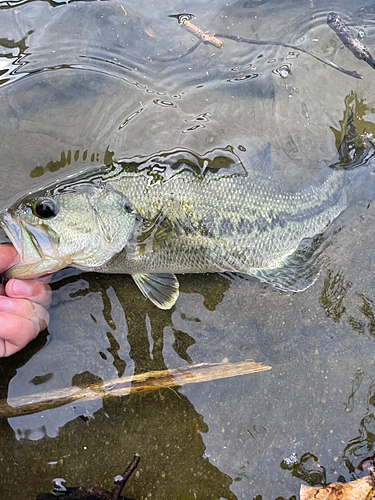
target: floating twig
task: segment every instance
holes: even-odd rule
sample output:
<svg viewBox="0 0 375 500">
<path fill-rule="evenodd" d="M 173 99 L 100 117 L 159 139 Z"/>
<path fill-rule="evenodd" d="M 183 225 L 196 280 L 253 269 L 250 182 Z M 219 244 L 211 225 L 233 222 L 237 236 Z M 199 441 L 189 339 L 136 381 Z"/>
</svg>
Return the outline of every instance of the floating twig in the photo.
<svg viewBox="0 0 375 500">
<path fill-rule="evenodd" d="M 223 42 L 215 35 L 212 35 L 208 33 L 203 31 L 199 28 L 193 24 L 187 19 L 183 19 L 179 24 L 180 26 L 188 31 L 205 43 L 209 43 L 215 46 L 215 47 L 220 48 L 223 46 Z"/>
<path fill-rule="evenodd" d="M 330 28 L 336 33 L 339 38 L 348 49 L 352 52 L 355 57 L 368 63 L 371 67 L 375 69 L 375 61 L 371 55 L 368 50 L 358 38 L 353 35 L 348 26 L 341 18 L 338 13 L 330 12 L 327 17 L 327 23 Z"/>
<path fill-rule="evenodd" d="M 250 360 L 245 360 L 235 363 L 203 363 L 169 370 L 155 371 L 110 380 L 104 383 L 94 383 L 82 388 L 76 386 L 53 391 L 13 398 L 9 402 L 0 399 L 0 417 L 12 417 L 36 413 L 42 411 L 63 406 L 78 400 L 88 401 L 115 396 L 122 396 L 189 384 L 215 380 L 268 370 L 272 368 Z"/>
<path fill-rule="evenodd" d="M 257 45 L 264 45 L 279 46 L 292 49 L 304 53 L 333 68 L 347 75 L 355 78 L 362 79 L 363 77 L 355 71 L 347 70 L 309 51 L 298 46 L 267 40 L 260 41 L 260 40 L 249 39 L 233 35 L 215 33 L 214 35 L 209 35 L 198 28 L 187 19 L 180 16 L 169 16 L 178 18 L 179 25 L 192 33 L 201 40 L 197 43 L 186 52 L 178 56 L 162 57 L 156 56 L 152 57 L 153 60 L 157 60 L 163 62 L 170 62 L 182 59 L 195 50 L 199 46 L 201 42 L 208 43 L 206 42 L 212 43 L 212 40 L 217 40 L 222 44 L 219 46 L 214 43 L 212 44 L 220 48 L 223 44 L 220 38 L 224 38 L 232 40 L 239 43 L 245 43 Z M 367 52 L 368 56 L 371 57 L 371 55 Z M 207 37 L 211 38 L 208 41 Z"/>
</svg>

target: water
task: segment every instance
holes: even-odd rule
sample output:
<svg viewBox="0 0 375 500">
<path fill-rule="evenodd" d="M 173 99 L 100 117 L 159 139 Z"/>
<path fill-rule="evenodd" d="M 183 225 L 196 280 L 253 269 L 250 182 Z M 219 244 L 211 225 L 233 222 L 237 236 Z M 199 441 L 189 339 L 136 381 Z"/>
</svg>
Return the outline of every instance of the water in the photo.
<svg viewBox="0 0 375 500">
<path fill-rule="evenodd" d="M 375 454 L 374 405 L 374 356 L 375 329 L 374 302 L 374 205 L 361 202 L 344 213 L 333 228 L 327 253 L 327 264 L 314 286 L 300 294 L 286 294 L 242 276 L 201 275 L 180 277 L 181 295 L 174 309 L 162 312 L 143 298 L 130 277 L 62 271 L 54 278 L 50 327 L 18 355 L 0 361 L 1 399 L 37 394 L 101 380 L 204 362 L 238 361 L 250 358 L 273 367 L 268 372 L 117 398 L 75 403 L 29 415 L 2 419 L 0 438 L 0 489 L 3 498 L 35 499 L 37 493 L 50 491 L 53 478 L 64 478 L 67 486 L 94 486 L 110 489 L 113 478 L 122 471 L 136 451 L 141 455 L 141 465 L 124 493 L 136 499 L 297 499 L 301 483 L 316 485 L 334 481 L 347 481 L 364 475 Z M 345 110 L 352 102 L 366 132 L 375 133 L 373 70 L 346 50 L 325 21 L 328 11 L 338 11 L 375 54 L 375 4 L 370 1 L 243 1 L 125 2 L 111 0 L 99 2 L 0 2 L 0 66 L 1 206 L 6 206 L 15 195 L 85 168 L 124 158 L 146 157 L 176 150 L 208 156 L 213 149 L 244 160 L 270 142 L 275 176 L 293 186 L 309 185 L 334 161 Z M 225 39 L 223 49 L 201 44 L 192 54 L 171 62 L 159 60 L 184 54 L 197 40 L 168 15 L 194 13 L 194 23 L 203 30 L 298 45 L 363 76 L 362 80 L 351 78 L 298 51 L 281 47 L 239 44 Z"/>
</svg>

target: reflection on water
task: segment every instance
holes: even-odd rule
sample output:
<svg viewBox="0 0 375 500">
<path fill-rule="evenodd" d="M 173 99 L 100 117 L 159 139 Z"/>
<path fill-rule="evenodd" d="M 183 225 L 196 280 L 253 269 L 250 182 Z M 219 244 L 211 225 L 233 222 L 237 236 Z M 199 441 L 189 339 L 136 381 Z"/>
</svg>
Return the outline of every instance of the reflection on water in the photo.
<svg viewBox="0 0 375 500">
<path fill-rule="evenodd" d="M 375 336 L 375 318 L 373 310 L 373 300 L 367 298 L 364 294 L 357 292 L 349 298 L 352 312 L 354 311 L 352 315 L 348 313 L 344 304 L 347 302 L 347 293 L 353 284 L 349 281 L 345 282 L 343 276 L 338 273 L 333 276 L 333 272 L 329 270 L 327 275 L 319 302 L 325 311 L 326 315 L 338 323 L 343 319 L 351 326 L 354 331 L 360 334 L 368 334 L 371 336 Z"/>
<path fill-rule="evenodd" d="M 10 9 L 14 9 L 15 7 L 19 7 L 25 4 L 33 2 L 37 0 L 4 0 L 0 1 L 0 10 Z M 46 2 L 52 7 L 56 7 L 69 4 L 69 3 L 83 1 L 85 2 L 92 1 L 94 0 L 63 0 L 59 1 L 51 0 L 41 0 Z M 106 1 L 104 0 L 96 0 L 99 1 Z"/>
<path fill-rule="evenodd" d="M 358 318 L 351 316 L 347 319 L 349 323 L 355 331 L 362 334 L 367 333 L 374 337 L 375 333 L 375 318 L 373 310 L 373 301 L 367 298 L 362 294 L 358 294 L 358 297 L 362 300 L 362 304 L 358 306 L 358 310 L 364 315 L 366 319 Z"/>
<path fill-rule="evenodd" d="M 33 491 L 42 491 L 43 487 L 57 475 L 64 478 L 69 470 L 69 484 L 81 484 L 84 476 L 86 485 L 110 485 L 114 472 L 136 451 L 140 454 L 142 462 L 138 470 L 137 478 L 129 484 L 128 495 L 140 499 L 145 498 L 156 490 L 159 497 L 168 498 L 170 491 L 174 491 L 177 498 L 193 498 L 198 493 L 203 498 L 210 497 L 232 500 L 236 498 L 229 488 L 232 480 L 212 464 L 205 455 L 205 447 L 202 436 L 209 429 L 187 398 L 172 390 L 159 393 L 110 399 L 103 403 L 103 407 L 94 413 L 92 419 L 83 419 L 78 416 L 73 420 L 60 428 L 58 438 L 53 439 L 45 437 L 38 444 L 38 455 L 49 459 L 54 465 L 43 465 L 41 470 L 38 460 L 30 464 L 27 476 L 32 477 L 36 473 L 45 476 L 41 478 L 36 477 L 33 485 L 24 485 L 24 494 L 31 499 Z M 29 441 L 13 449 L 13 459 L 18 462 L 20 453 L 32 450 L 33 443 Z M 7 425 L 2 432 L 11 438 L 11 434 Z M 7 487 L 8 479 L 4 480 L 2 486 Z M 87 466 L 91 470 L 91 474 L 87 475 Z M 168 438 L 164 432 L 168 428 Z"/>
<path fill-rule="evenodd" d="M 319 458 L 308 452 L 302 455 L 299 460 L 295 455 L 290 459 L 284 460 L 281 464 L 281 469 L 291 470 L 293 476 L 301 479 L 311 486 L 326 486 L 326 469 L 318 463 Z"/>
<path fill-rule="evenodd" d="M 99 351 L 101 358 L 107 362 L 109 353 L 111 355 L 119 377 L 124 374 L 126 363 L 118 355 L 119 345 L 115 338 L 117 327 L 111 313 L 114 301 L 108 296 L 108 291 L 114 292 L 124 312 L 127 329 L 127 341 L 130 346 L 129 355 L 134 363 L 134 374 L 155 370 L 162 370 L 167 368 L 163 356 L 163 336 L 164 328 L 170 327 L 174 337 L 172 348 L 182 360 L 192 363 L 192 359 L 187 352 L 188 347 L 195 344 L 195 340 L 186 332 L 173 328 L 172 315 L 175 309 L 160 311 L 151 303 L 143 298 L 132 282 L 129 276 L 106 276 L 107 287 L 103 289 L 103 281 L 95 274 L 85 273 L 83 282 L 80 275 L 66 278 L 53 284 L 53 289 L 57 290 L 69 285 L 73 285 L 75 291 L 68 294 L 70 298 L 84 297 L 90 294 L 99 293 L 102 301 L 101 313 L 111 331 L 106 333 L 110 345 L 103 351 Z M 214 311 L 217 305 L 222 301 L 225 291 L 230 287 L 230 281 L 218 275 L 213 275 L 210 287 L 215 293 L 204 294 L 204 306 L 210 311 Z M 182 293 L 195 293 L 199 284 L 199 278 L 195 276 L 181 278 L 180 289 Z M 185 313 L 181 313 L 182 322 L 188 327 L 191 322 L 199 323 L 202 321 L 197 317 L 188 317 Z M 77 290 L 75 284 L 84 285 Z M 93 321 L 97 323 L 96 317 L 91 315 Z"/>
<path fill-rule="evenodd" d="M 63 271 L 55 277 L 50 327 L 19 354 L 0 361 L 0 397 L 10 404 L 14 398 L 148 372 L 204 362 L 236 361 L 251 358 L 273 367 L 269 372 L 146 393 L 76 404 L 1 421 L 0 446 L 0 470 L 3 496 L 34 500 L 38 492 L 50 490 L 53 478 L 62 477 L 70 484 L 109 488 L 113 477 L 137 451 L 142 456 L 138 475 L 129 485 L 129 496 L 139 499 L 297 499 L 300 483 L 323 484 L 363 474 L 374 459 L 373 356 L 374 328 L 374 204 L 358 201 L 338 221 L 325 249 L 325 266 L 313 287 L 300 294 L 284 293 L 236 275 L 180 276 L 181 298 L 171 311 L 161 311 L 143 298 L 130 277 Z M 210 4 L 193 0 L 180 5 L 164 0 L 157 6 L 136 1 L 68 2 L 0 1 L 0 21 L 4 31 L 0 43 L 0 120 L 2 175 L 0 198 L 3 205 L 18 192 L 79 171 L 82 167 L 121 161 L 143 163 L 145 173 L 153 183 L 188 168 L 197 175 L 221 175 L 270 144 L 275 177 L 296 188 L 312 184 L 335 159 L 345 132 L 348 110 L 355 105 L 354 126 L 360 134 L 375 134 L 373 69 L 352 56 L 326 24 L 327 12 L 336 11 L 352 26 L 364 31 L 364 43 L 374 52 L 374 6 L 371 0 L 360 0 L 354 16 L 352 2 L 342 0 L 291 2 L 213 0 Z M 322 64 L 301 51 L 283 47 L 249 45 L 225 39 L 223 49 L 201 44 L 183 59 L 176 59 L 197 41 L 168 16 L 185 11 L 194 14 L 201 30 L 255 39 L 280 41 L 309 50 L 336 64 L 364 74 L 358 81 Z M 348 164 L 358 159 L 346 154 Z M 360 191 L 372 186 L 352 186 Z"/>
<path fill-rule="evenodd" d="M 146 498 L 148 493 L 156 489 L 158 496 L 168 497 L 168 491 L 175 491 L 178 498 L 194 498 L 196 493 L 235 500 L 236 496 L 229 489 L 232 480 L 211 463 L 205 453 L 205 446 L 201 435 L 209 430 L 202 417 L 186 397 L 171 389 L 137 397 L 111 398 L 99 404 L 99 408 L 93 408 L 89 405 L 73 403 L 67 408 L 61 410 L 67 423 L 63 425 L 57 409 L 34 415 L 8 420 L 18 436 L 20 446 L 19 451 L 13 452 L 15 463 L 23 448 L 39 439 L 38 455 L 45 457 L 55 466 L 43 467 L 42 472 L 37 462 L 36 469 L 42 477 L 24 490 L 26 494 L 43 489 L 56 475 L 65 476 L 65 467 L 74 468 L 76 472 L 68 475 L 70 484 L 82 484 L 82 473 L 89 462 L 92 473 L 91 478 L 85 474 L 87 484 L 107 484 L 114 470 L 122 467 L 126 456 L 136 451 L 142 456 L 142 462 L 137 479 L 129 488 L 129 494 L 135 498 Z M 115 295 L 124 311 L 127 328 L 128 356 L 123 357 L 134 364 L 132 373 L 139 373 L 166 368 L 163 352 L 163 328 L 173 325 L 172 311 L 160 311 L 139 296 L 134 300 L 135 286 L 127 276 L 108 276 L 107 287 L 103 287 L 98 275 L 85 273 L 83 281 L 81 275 L 70 276 L 53 284 L 55 292 L 60 290 L 63 294 L 58 301 L 96 295 L 101 296 L 101 304 L 97 303 L 90 313 L 93 324 L 98 324 L 98 315 L 103 314 L 107 328 L 103 329 L 103 339 L 107 339 L 107 347 L 97 351 L 97 340 L 94 336 L 90 343 L 91 357 L 97 352 L 104 364 L 110 361 L 119 377 L 124 374 L 126 363 L 122 356 L 119 342 L 124 343 L 123 336 L 117 332 L 121 327 L 113 309 Z M 88 371 L 77 373 L 79 355 L 72 359 L 65 359 L 65 371 L 72 373 L 71 384 L 82 387 L 102 380 L 97 375 Z M 54 381 L 56 360 L 51 360 L 52 372 L 42 374 L 47 365 L 41 357 L 35 368 L 38 374 L 28 381 L 35 393 L 35 384 L 44 391 Z M 186 350 L 196 341 L 186 333 L 172 328 L 175 340 L 172 346 L 175 352 L 183 358 L 191 359 Z M 2 361 L 2 381 L 12 365 L 11 376 L 25 364 L 28 349 L 34 354 L 35 347 L 32 343 L 29 348 L 13 358 Z M 215 281 L 216 292 L 206 300 L 213 311 L 231 282 L 217 275 Z M 181 285 L 182 293 L 193 292 L 198 283 L 196 279 L 192 284 L 186 278 Z M 77 335 L 75 319 L 70 312 L 63 330 L 73 329 Z M 201 322 L 199 318 L 180 315 L 185 324 Z M 11 438 L 11 428 L 6 424 L 3 430 Z M 96 363 L 95 373 L 104 373 Z M 28 473 L 32 476 L 35 472 L 32 465 Z M 84 341 L 90 341 L 90 332 Z"/>
<path fill-rule="evenodd" d="M 322 294 L 319 300 L 328 317 L 331 317 L 335 322 L 339 322 L 346 308 L 342 304 L 345 298 L 347 290 L 351 286 L 351 282 L 345 282 L 344 277 L 338 273 L 334 276 L 332 271 L 328 269 L 328 274 L 326 278 Z"/>
<path fill-rule="evenodd" d="M 349 396 L 347 403 L 345 404 L 345 408 L 347 412 L 349 412 L 353 411 L 354 407 L 354 400 L 356 392 L 357 392 L 361 385 L 364 375 L 364 371 L 360 368 L 359 368 L 356 373 L 352 381 L 352 390 Z"/>
<path fill-rule="evenodd" d="M 47 172 L 55 172 L 64 167 L 71 164 L 73 160 L 77 165 L 78 161 L 81 165 L 88 161 L 92 164 L 104 165 L 108 166 L 112 164 L 114 152 L 108 150 L 108 146 L 104 153 L 104 158 L 98 153 L 93 152 L 90 154 L 86 148 L 82 153 L 78 150 L 73 152 L 70 150 L 66 152 L 65 151 L 61 152 L 60 160 L 54 161 L 50 161 L 44 166 L 36 166 L 30 173 L 30 178 L 36 178 L 41 176 Z"/>
<path fill-rule="evenodd" d="M 30 30 L 22 39 L 18 41 L 10 40 L 3 38 L 0 39 L 0 46 L 2 50 L 0 54 L 0 86 L 8 82 L 9 82 L 10 78 L 15 74 L 17 67 L 22 67 L 24 63 L 22 62 L 23 58 L 27 55 L 26 50 L 29 48 L 26 44 L 26 38 L 33 33 Z"/>
<path fill-rule="evenodd" d="M 368 472 L 368 468 L 373 466 L 375 458 L 375 413 L 374 409 L 375 401 L 375 381 L 371 380 L 367 393 L 366 409 L 364 417 L 360 421 L 358 429 L 359 433 L 358 437 L 350 440 L 343 452 L 344 463 L 351 474 L 351 478 L 355 479 L 365 475 L 364 472 Z"/>
<path fill-rule="evenodd" d="M 330 127 L 335 136 L 335 140 L 337 149 L 341 154 L 343 163 L 350 164 L 356 159 L 353 155 L 357 153 L 350 148 L 346 149 L 342 147 L 346 132 L 348 116 L 351 109 L 355 110 L 353 117 L 353 125 L 358 133 L 362 135 L 365 134 L 372 138 L 375 134 L 375 124 L 372 122 L 365 119 L 368 112 L 373 114 L 375 112 L 375 108 L 371 108 L 367 106 L 364 99 L 358 99 L 357 94 L 352 91 L 345 99 L 345 110 L 343 120 L 340 121 L 340 130 Z M 358 141 L 354 141 L 354 145 L 357 146 L 359 155 L 361 148 Z"/>
</svg>

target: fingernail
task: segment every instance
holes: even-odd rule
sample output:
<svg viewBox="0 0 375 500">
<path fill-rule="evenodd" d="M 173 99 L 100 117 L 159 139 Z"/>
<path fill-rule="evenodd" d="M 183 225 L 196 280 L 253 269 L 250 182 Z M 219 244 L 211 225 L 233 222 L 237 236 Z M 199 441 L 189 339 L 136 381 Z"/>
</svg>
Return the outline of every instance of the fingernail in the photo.
<svg viewBox="0 0 375 500">
<path fill-rule="evenodd" d="M 29 294 L 30 288 L 29 284 L 26 283 L 26 282 L 19 280 L 15 280 L 13 283 L 13 285 L 12 290 L 14 295 L 19 296 L 26 296 Z"/>
<path fill-rule="evenodd" d="M 5 312 L 11 309 L 12 305 L 12 300 L 6 297 L 0 297 L 0 310 L 1 312 Z"/>
</svg>

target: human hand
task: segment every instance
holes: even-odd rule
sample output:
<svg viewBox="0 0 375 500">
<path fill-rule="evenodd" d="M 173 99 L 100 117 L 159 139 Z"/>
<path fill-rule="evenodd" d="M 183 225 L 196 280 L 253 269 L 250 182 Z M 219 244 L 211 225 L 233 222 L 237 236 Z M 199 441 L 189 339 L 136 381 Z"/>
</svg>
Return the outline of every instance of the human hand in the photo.
<svg viewBox="0 0 375 500">
<path fill-rule="evenodd" d="M 0 357 L 4 357 L 9 356 L 19 351 L 35 338 L 37 334 L 47 327 L 49 320 L 49 315 L 46 309 L 50 306 L 52 293 L 50 287 L 47 283 L 48 277 L 35 280 L 30 280 L 10 279 L 5 286 L 0 283 Z M 9 245 L 0 245 L 0 274 L 19 261 L 19 256 L 13 246 Z"/>
</svg>

